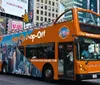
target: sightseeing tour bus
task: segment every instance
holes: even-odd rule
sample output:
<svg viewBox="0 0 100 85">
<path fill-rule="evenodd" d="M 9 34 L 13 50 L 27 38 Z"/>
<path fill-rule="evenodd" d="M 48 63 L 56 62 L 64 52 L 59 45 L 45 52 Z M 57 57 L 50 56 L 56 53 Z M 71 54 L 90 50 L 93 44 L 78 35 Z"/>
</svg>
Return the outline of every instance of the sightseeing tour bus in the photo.
<svg viewBox="0 0 100 85">
<path fill-rule="evenodd" d="M 55 20 L 53 24 L 49 26 L 44 28 L 38 29 L 32 28 L 34 29 L 25 30 L 20 32 L 14 33 L 0 37 L 0 71 L 4 73 L 8 73 L 24 75 L 39 77 L 41 77 L 46 80 L 50 80 L 54 79 L 58 80 L 59 79 L 65 79 L 78 80 L 91 79 L 100 78 L 100 29 L 100 15 L 90 10 L 88 10 L 80 8 L 74 8 L 67 10 L 63 13 Z"/>
</svg>

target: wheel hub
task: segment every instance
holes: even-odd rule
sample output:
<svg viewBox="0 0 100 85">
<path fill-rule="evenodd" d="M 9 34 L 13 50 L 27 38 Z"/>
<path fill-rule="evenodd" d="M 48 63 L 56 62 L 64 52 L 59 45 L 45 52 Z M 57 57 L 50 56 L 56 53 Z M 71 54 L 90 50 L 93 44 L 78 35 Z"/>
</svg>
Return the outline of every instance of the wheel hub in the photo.
<svg viewBox="0 0 100 85">
<path fill-rule="evenodd" d="M 52 71 L 49 69 L 45 71 L 45 75 L 46 77 L 50 77 L 52 75 Z"/>
</svg>

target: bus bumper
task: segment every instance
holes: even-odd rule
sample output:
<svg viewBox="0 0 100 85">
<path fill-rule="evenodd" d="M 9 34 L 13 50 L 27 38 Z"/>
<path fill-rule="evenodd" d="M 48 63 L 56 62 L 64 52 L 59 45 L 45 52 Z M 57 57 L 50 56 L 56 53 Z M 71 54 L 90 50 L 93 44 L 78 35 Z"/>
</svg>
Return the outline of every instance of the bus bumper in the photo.
<svg viewBox="0 0 100 85">
<path fill-rule="evenodd" d="M 100 78 L 100 73 L 91 73 L 87 74 L 76 74 L 76 80 L 82 80 L 91 79 L 95 79 Z"/>
</svg>

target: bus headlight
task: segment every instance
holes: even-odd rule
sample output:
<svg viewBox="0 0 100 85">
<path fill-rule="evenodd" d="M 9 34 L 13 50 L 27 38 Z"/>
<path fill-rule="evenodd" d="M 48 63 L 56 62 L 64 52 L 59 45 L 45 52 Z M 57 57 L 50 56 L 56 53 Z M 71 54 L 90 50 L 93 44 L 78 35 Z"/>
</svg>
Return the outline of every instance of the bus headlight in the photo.
<svg viewBox="0 0 100 85">
<path fill-rule="evenodd" d="M 85 71 L 85 69 L 84 68 L 80 68 L 81 71 Z"/>
<path fill-rule="evenodd" d="M 85 69 L 84 69 L 82 64 L 79 65 L 81 71 L 85 71 Z"/>
<path fill-rule="evenodd" d="M 81 68 L 84 66 L 81 64 L 78 66 Z"/>
</svg>

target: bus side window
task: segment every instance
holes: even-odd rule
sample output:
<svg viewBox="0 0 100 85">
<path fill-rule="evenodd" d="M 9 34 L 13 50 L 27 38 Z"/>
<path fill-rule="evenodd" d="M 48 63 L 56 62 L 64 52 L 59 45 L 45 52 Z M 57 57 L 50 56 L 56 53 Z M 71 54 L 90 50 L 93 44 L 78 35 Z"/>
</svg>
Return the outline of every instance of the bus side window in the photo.
<svg viewBox="0 0 100 85">
<path fill-rule="evenodd" d="M 47 52 L 48 57 L 47 55 L 48 59 L 54 59 L 54 47 L 48 47 Z"/>
<path fill-rule="evenodd" d="M 38 58 L 43 59 L 54 59 L 55 54 L 54 56 L 55 50 L 54 52 L 55 47 L 54 49 L 54 43 L 48 43 L 44 44 L 41 44 L 40 48 L 38 48 L 38 51 L 41 51 L 37 53 L 38 57 Z M 51 44 L 51 45 L 50 46 L 50 44 Z"/>
<path fill-rule="evenodd" d="M 26 57 L 30 59 L 36 59 L 34 58 L 41 59 L 54 59 L 55 54 L 54 56 L 55 52 L 54 49 L 55 51 L 55 47 L 54 43 L 43 43 L 45 44 L 41 44 L 31 45 L 26 47 Z"/>
<path fill-rule="evenodd" d="M 30 59 L 35 58 L 36 58 L 36 52 L 35 48 L 31 47 L 26 47 L 26 58 Z"/>
</svg>

